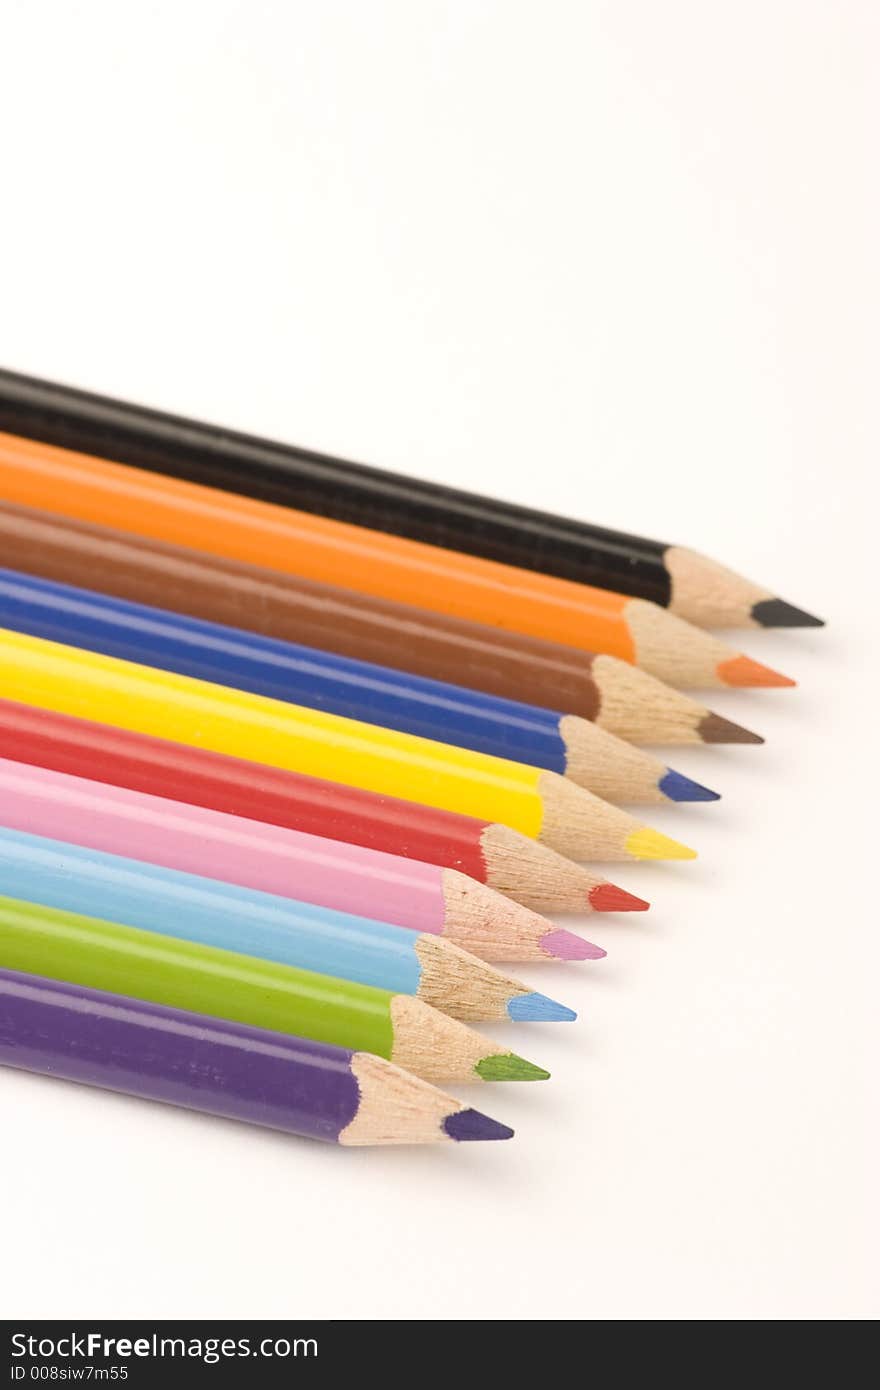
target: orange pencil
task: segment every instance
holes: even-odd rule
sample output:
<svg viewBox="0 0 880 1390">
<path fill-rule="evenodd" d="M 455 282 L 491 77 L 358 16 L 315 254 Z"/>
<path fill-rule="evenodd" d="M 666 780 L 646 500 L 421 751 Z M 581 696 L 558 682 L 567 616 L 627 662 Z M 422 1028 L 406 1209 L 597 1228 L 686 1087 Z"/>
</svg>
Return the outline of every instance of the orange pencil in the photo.
<svg viewBox="0 0 880 1390">
<path fill-rule="evenodd" d="M 575 648 L 604 652 L 636 664 L 668 683 L 681 686 L 782 686 L 794 683 L 652 603 L 209 488 L 6 434 L 0 434 L 0 494 L 7 500 L 174 543 L 323 582 L 344 584 L 362 592 L 553 640 Z"/>
</svg>

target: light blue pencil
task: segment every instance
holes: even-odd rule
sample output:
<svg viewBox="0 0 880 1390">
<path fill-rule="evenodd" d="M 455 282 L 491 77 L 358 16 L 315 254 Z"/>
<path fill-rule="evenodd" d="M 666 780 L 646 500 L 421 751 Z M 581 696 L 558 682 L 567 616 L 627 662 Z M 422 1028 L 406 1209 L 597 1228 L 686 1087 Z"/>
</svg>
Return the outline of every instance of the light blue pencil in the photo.
<svg viewBox="0 0 880 1390">
<path fill-rule="evenodd" d="M 18 898 L 324 974 L 415 996 L 457 1018 L 465 1020 L 569 1021 L 576 1016 L 572 1010 L 512 979 L 449 942 L 432 935 L 207 878 L 10 829 L 0 827 L 0 895 Z"/>
</svg>

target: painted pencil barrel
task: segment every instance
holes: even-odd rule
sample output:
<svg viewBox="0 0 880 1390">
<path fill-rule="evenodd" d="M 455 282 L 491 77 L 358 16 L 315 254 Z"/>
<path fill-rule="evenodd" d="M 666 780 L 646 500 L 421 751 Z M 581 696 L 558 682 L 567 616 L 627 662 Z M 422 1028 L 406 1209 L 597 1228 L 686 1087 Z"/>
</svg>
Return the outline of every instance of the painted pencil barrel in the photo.
<svg viewBox="0 0 880 1390">
<path fill-rule="evenodd" d="M 625 598 L 413 542 L 364 528 L 239 497 L 230 494 L 10 436 L 0 434 L 0 466 L 4 497 L 24 505 L 42 505 L 51 496 L 54 508 L 81 519 L 113 525 L 181 544 L 193 544 L 210 552 L 301 574 L 319 582 L 334 583 L 347 570 L 347 583 L 379 597 L 413 602 L 473 620 L 513 626 L 536 635 L 634 660 L 635 644 L 625 620 Z"/>
<path fill-rule="evenodd" d="M 289 828 L 456 869 L 485 883 L 487 867 L 479 839 L 489 824 L 483 820 L 303 774 L 264 763 L 62 712 L 55 708 L 5 699 L 0 700 L 0 750 L 3 756 L 155 795 Z M 5 648 L 0 636 L 0 664 Z"/>
<path fill-rule="evenodd" d="M 717 800 L 712 792 L 589 723 L 548 710 L 504 700 L 479 692 L 211 623 L 26 574 L 0 569 L 0 625 L 124 660 L 137 660 L 152 666 L 309 709 L 465 749 L 479 755 L 509 759 L 561 775 L 611 801 Z"/>
<path fill-rule="evenodd" d="M 6 699 L 0 699 L 0 754 L 17 763 L 50 770 L 208 810 L 380 852 L 402 859 L 456 870 L 531 908 L 610 911 L 644 909 L 645 903 L 543 846 L 509 829 L 463 815 L 284 770 L 280 768 Z"/>
<path fill-rule="evenodd" d="M 178 802 L 0 757 L 0 827 L 29 834 L 251 890 L 266 895 L 271 906 L 297 914 L 297 904 L 322 909 L 320 918 L 303 906 L 296 919 L 308 933 L 322 932 L 325 961 L 313 968 L 334 971 L 333 940 L 340 934 L 356 945 L 359 921 L 373 957 L 371 922 L 405 930 L 421 968 L 432 947 L 422 936 L 444 937 L 434 950 L 434 966 L 442 966 L 451 943 L 485 960 L 519 960 L 549 957 L 577 959 L 598 958 L 602 950 L 556 928 L 545 918 L 510 903 L 494 891 L 450 870 Z M 434 975 L 423 972 L 418 993 L 424 998 Z M 356 975 L 373 982 L 407 988 L 402 982 Z M 288 945 L 295 947 L 295 922 Z"/>
<path fill-rule="evenodd" d="M 458 684 L 521 703 L 556 708 L 596 722 L 605 718 L 601 681 L 593 672 L 594 655 L 532 637 L 373 596 L 337 585 L 325 584 L 124 531 L 9 503 L 0 497 L 0 550 L 9 568 L 199 618 L 414 673 L 430 679 Z M 704 711 L 679 696 L 680 705 L 693 724 Z M 600 671 L 616 660 L 605 656 Z"/>
<path fill-rule="evenodd" d="M 722 718 L 629 664 L 537 638 L 308 579 L 37 509 L 18 506 L 0 498 L 0 554 L 9 568 L 237 628 L 486 692 L 490 695 L 574 714 L 634 743 L 761 742 L 760 737 Z"/>
<path fill-rule="evenodd" d="M 389 1009 L 391 992 L 309 972 L 176 937 L 144 930 L 3 893 L 0 897 L 0 959 L 8 968 L 36 973 L 92 988 L 113 990 L 174 1007 L 189 1008 L 254 1026 L 271 1028 L 344 1047 L 362 1048 L 389 1058 L 393 1047 L 393 1030 Z"/>
<path fill-rule="evenodd" d="M 563 714 L 327 652 L 204 621 L 11 570 L 0 570 L 0 625 L 37 636 L 305 707 L 566 774 L 566 745 L 559 729 Z"/>
<path fill-rule="evenodd" d="M 79 716 L 100 720 L 178 742 L 186 742 L 319 777 L 337 776 L 353 785 L 506 824 L 536 838 L 544 818 L 537 787 L 542 771 L 499 759 L 481 765 L 483 775 L 474 777 L 474 763 L 481 755 L 332 716 L 141 665 L 3 629 L 0 633 L 0 686 L 8 697 Z"/>
<path fill-rule="evenodd" d="M 373 1056 L 52 979 L 0 968 L 0 1065 L 58 1078 L 331 1143 L 352 1144 L 510 1138 L 512 1131 Z"/>
<path fill-rule="evenodd" d="M 50 497 L 54 511 L 88 522 L 115 525 L 155 539 L 197 547 L 207 552 L 332 584 L 344 576 L 346 584 L 376 598 L 415 603 L 429 610 L 561 642 L 584 652 L 600 651 L 633 663 L 675 686 L 785 686 L 793 682 L 651 603 L 342 522 L 257 501 L 7 435 L 0 435 L 0 485 L 8 502 L 42 507 Z"/>
<path fill-rule="evenodd" d="M 0 372 L 0 428 L 172 477 L 390 533 L 419 542 L 449 547 L 494 561 L 650 599 L 666 606 L 672 603 L 672 582 L 663 561 L 667 544 L 406 475 L 255 436 L 9 372 Z"/>
<path fill-rule="evenodd" d="M 694 858 L 695 853 L 568 780 L 550 772 L 255 695 L 16 632 L 0 628 L 0 678 L 7 695 L 64 713 L 101 719 L 113 724 L 262 761 L 310 775 L 331 775 L 362 789 L 405 796 L 440 808 L 474 814 L 540 839 L 573 858 L 597 859 Z"/>
<path fill-rule="evenodd" d="M 0 894 L 126 925 L 423 999 L 454 1017 L 471 1020 L 570 1021 L 576 1016 L 571 1010 L 509 978 L 452 944 L 384 922 L 339 912 L 148 863 L 0 826 Z"/>
<path fill-rule="evenodd" d="M 144 930 L 360 983 L 396 993 L 417 994 L 421 971 L 415 944 L 419 937 L 404 928 L 323 908 L 61 841 L 0 826 L 0 891 L 2 895 L 132 926 Z"/>
<path fill-rule="evenodd" d="M 0 1063 L 334 1143 L 357 1116 L 360 1093 L 350 1065 L 353 1051 L 82 987 L 66 982 L 0 969 Z"/>
<path fill-rule="evenodd" d="M 442 869 L 424 863 L 176 801 L 0 758 L 0 826 L 118 855 L 288 898 L 418 931 L 442 934 L 445 922 Z"/>
<path fill-rule="evenodd" d="M 652 600 L 705 625 L 818 626 L 822 621 L 700 555 L 663 542 L 302 449 L 12 373 L 0 371 L 0 427 L 56 445 L 61 445 L 271 502 L 378 529 L 417 541 L 455 548 L 475 556 Z"/>
<path fill-rule="evenodd" d="M 175 1008 L 186 1009 L 233 1021 L 372 1053 L 399 1063 L 428 1080 L 542 1079 L 548 1074 L 417 1000 L 371 987 L 36 903 L 0 896 L 0 960 L 5 968 L 126 995 Z"/>
</svg>

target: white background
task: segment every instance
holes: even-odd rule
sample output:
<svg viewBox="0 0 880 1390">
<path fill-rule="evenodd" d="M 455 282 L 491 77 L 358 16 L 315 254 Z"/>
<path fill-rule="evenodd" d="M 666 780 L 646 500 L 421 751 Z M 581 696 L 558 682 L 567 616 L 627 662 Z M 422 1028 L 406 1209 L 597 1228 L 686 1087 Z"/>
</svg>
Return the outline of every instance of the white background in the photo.
<svg viewBox="0 0 880 1390">
<path fill-rule="evenodd" d="M 650 916 L 588 922 L 610 957 L 598 966 L 535 969 L 529 978 L 583 1010 L 578 1025 L 509 1028 L 507 1038 L 555 1073 L 546 1086 L 481 1088 L 468 1098 L 518 1127 L 513 1144 L 415 1151 L 345 1152 L 6 1071 L 0 1077 L 3 1209 L 0 1311 L 7 1316 L 269 1316 L 640 1319 L 850 1319 L 876 1316 L 878 922 L 876 903 L 876 587 L 867 554 L 876 537 L 876 421 L 868 404 L 879 226 L 870 158 L 877 122 L 878 8 L 868 0 L 465 1 L 80 3 L 7 1 L 2 8 L 0 360 L 8 366 L 700 547 L 829 619 L 827 632 L 743 635 L 745 649 L 800 679 L 798 691 L 713 696 L 715 708 L 766 733 L 767 747 L 683 752 L 672 762 L 724 791 L 720 805 L 658 812 L 653 821 L 701 849 L 697 865 L 620 869 L 618 880 L 656 900 Z"/>
</svg>

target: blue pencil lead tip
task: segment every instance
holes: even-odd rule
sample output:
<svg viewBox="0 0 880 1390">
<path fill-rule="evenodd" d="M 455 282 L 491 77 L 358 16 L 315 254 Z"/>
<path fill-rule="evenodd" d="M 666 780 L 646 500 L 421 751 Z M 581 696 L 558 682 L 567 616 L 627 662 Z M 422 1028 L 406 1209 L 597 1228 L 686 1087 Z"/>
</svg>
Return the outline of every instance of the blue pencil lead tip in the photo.
<svg viewBox="0 0 880 1390">
<path fill-rule="evenodd" d="M 488 1140 L 504 1140 L 513 1137 L 514 1131 L 509 1127 L 469 1107 L 446 1116 L 442 1126 L 449 1137 L 458 1142 Z"/>
<path fill-rule="evenodd" d="M 508 1001 L 507 1009 L 510 1019 L 516 1021 L 574 1021 L 577 1016 L 575 1011 L 538 992 L 531 992 L 513 997 Z"/>
<path fill-rule="evenodd" d="M 689 802 L 712 801 L 720 799 L 720 794 L 687 777 L 673 769 L 667 769 L 659 784 L 660 791 L 669 799 L 676 802 Z"/>
</svg>

